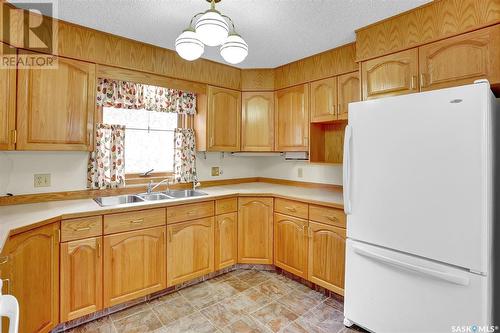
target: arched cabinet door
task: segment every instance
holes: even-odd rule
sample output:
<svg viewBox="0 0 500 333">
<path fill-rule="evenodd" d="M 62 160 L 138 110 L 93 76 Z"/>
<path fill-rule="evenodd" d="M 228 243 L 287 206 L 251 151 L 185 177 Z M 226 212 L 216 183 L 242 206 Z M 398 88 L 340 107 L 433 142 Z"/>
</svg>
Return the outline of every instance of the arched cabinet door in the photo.
<svg viewBox="0 0 500 333">
<path fill-rule="evenodd" d="M 215 270 L 217 270 L 233 265 L 237 263 L 237 213 L 235 212 L 219 215 L 216 217 L 215 228 Z"/>
<path fill-rule="evenodd" d="M 241 92 L 234 90 L 209 86 L 208 91 L 208 151 L 240 151 L 240 133 L 241 111 Z"/>
<path fill-rule="evenodd" d="M 309 83 L 280 90 L 275 92 L 275 151 L 309 151 Z"/>
<path fill-rule="evenodd" d="M 308 266 L 308 280 L 335 292 L 342 296 L 344 292 L 345 248 L 346 234 L 346 230 L 342 228 L 309 221 L 309 243 Z"/>
<path fill-rule="evenodd" d="M 360 101 L 361 90 L 359 76 L 359 72 L 354 72 L 346 74 L 338 76 L 338 98 L 337 115 L 337 119 L 342 120 L 340 119 L 346 120 L 348 117 L 348 104 L 352 102 Z"/>
<path fill-rule="evenodd" d="M 311 115 L 311 122 L 317 122 L 332 121 L 337 119 L 337 77 L 333 77 L 312 82 L 311 85 L 310 99 Z"/>
<path fill-rule="evenodd" d="M 273 198 L 263 197 L 239 197 L 238 202 L 238 263 L 261 264 L 272 264 L 273 260 Z"/>
<path fill-rule="evenodd" d="M 274 92 L 242 92 L 242 108 L 241 131 L 241 151 L 273 151 L 274 147 Z"/>
<path fill-rule="evenodd" d="M 14 150 L 15 148 L 16 104 L 16 67 L 11 67 L 9 68 L 0 68 L 0 150 Z M 16 49 L 12 47 L 13 54 L 8 55 L 3 52 L 5 44 L 0 42 L 0 58 L 11 60 L 16 64 Z"/>
<path fill-rule="evenodd" d="M 277 213 L 274 213 L 274 257 L 275 265 L 303 278 L 307 278 L 307 243 L 308 239 L 307 234 L 307 230 L 308 224 L 307 220 L 300 219 Z"/>
</svg>

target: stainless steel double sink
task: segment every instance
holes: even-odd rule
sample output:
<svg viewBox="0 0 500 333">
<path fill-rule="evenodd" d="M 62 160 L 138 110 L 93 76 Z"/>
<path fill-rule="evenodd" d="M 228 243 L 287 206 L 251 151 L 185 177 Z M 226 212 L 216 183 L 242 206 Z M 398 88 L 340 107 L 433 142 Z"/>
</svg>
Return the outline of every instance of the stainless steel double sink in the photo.
<svg viewBox="0 0 500 333">
<path fill-rule="evenodd" d="M 135 203 L 154 201 L 163 200 L 168 200 L 180 198 L 186 198 L 207 195 L 207 193 L 201 191 L 193 190 L 168 190 L 170 191 L 158 192 L 146 193 L 142 193 L 135 195 L 124 195 L 104 197 L 100 197 L 93 199 L 101 206 L 112 206 Z"/>
</svg>

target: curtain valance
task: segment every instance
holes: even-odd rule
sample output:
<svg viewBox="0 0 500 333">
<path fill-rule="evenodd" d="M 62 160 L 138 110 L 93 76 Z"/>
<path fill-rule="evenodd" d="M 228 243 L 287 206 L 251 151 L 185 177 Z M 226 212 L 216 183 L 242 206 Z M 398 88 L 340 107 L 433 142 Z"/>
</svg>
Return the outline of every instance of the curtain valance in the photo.
<svg viewBox="0 0 500 333">
<path fill-rule="evenodd" d="M 97 105 L 99 106 L 129 109 L 145 109 L 149 111 L 166 112 L 194 115 L 196 112 L 196 95 L 195 93 L 155 86 L 138 83 L 123 81 L 99 78 L 97 86 Z"/>
</svg>

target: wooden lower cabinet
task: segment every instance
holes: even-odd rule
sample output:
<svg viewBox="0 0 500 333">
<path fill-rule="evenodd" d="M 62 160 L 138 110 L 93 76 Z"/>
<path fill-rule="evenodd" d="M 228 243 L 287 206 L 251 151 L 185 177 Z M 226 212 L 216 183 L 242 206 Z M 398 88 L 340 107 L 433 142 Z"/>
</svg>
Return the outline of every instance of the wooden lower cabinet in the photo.
<svg viewBox="0 0 500 333">
<path fill-rule="evenodd" d="M 237 231 L 237 212 L 233 212 L 216 216 L 215 227 L 215 270 L 217 270 L 233 265 L 237 263 L 237 248 L 238 244 Z"/>
<path fill-rule="evenodd" d="M 307 235 L 308 221 L 303 219 L 293 217 L 277 213 L 274 213 L 274 261 L 275 265 L 303 278 L 307 278 L 307 267 L 308 239 Z"/>
<path fill-rule="evenodd" d="M 165 226 L 152 228 L 104 236 L 104 243 L 103 247 L 104 253 L 104 283 L 103 288 L 104 308 L 122 303 L 166 288 L 166 259 L 165 236 Z"/>
<path fill-rule="evenodd" d="M 345 249 L 346 233 L 345 229 L 333 226 L 309 221 L 309 242 L 308 265 L 308 280 L 316 284 L 324 287 L 341 295 L 344 294 Z"/>
<path fill-rule="evenodd" d="M 65 322 L 101 310 L 103 302 L 102 287 L 102 271 L 103 267 L 102 244 L 102 237 L 95 237 L 63 243 L 62 242 L 60 247 L 61 251 L 60 282 L 61 297 L 60 301 L 61 315 L 61 322 Z"/>
<path fill-rule="evenodd" d="M 209 273 L 214 271 L 214 217 L 205 218 L 169 225 L 167 227 L 168 236 L 167 249 L 167 286 L 169 287 Z"/>
<path fill-rule="evenodd" d="M 238 263 L 261 264 L 273 264 L 273 198 L 265 197 L 243 197 L 238 199 Z"/>
<path fill-rule="evenodd" d="M 0 273 L 5 285 L 4 292 L 15 296 L 19 303 L 20 314 L 19 333 L 50 332 L 59 322 L 59 223 L 55 223 L 35 229 L 11 237 L 7 240 L 1 256 Z M 6 326 L 6 320 L 2 323 Z M 5 326 L 3 331 L 7 332 Z"/>
</svg>

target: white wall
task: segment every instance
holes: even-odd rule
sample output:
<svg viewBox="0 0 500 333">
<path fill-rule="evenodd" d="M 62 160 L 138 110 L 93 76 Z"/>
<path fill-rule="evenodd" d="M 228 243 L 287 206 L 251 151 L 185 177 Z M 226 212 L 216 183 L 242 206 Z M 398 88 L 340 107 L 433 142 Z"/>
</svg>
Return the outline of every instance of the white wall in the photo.
<svg viewBox="0 0 500 333">
<path fill-rule="evenodd" d="M 82 190 L 86 188 L 86 178 L 88 153 L 84 152 L 0 152 L 0 196 L 10 193 L 17 195 L 22 194 Z M 233 157 L 228 154 L 214 153 L 206 153 L 206 158 L 204 153 L 197 153 L 197 168 L 200 181 L 209 180 L 255 177 L 264 177 L 341 185 L 342 181 L 342 170 L 341 165 L 330 166 L 310 163 L 301 161 L 286 161 L 281 157 Z M 51 187 L 34 188 L 33 175 L 39 173 L 51 173 Z M 211 170 L 212 166 L 219 166 L 223 173 L 219 176 L 211 177 Z M 302 171 L 302 178 L 297 175 L 300 167 Z"/>
</svg>

